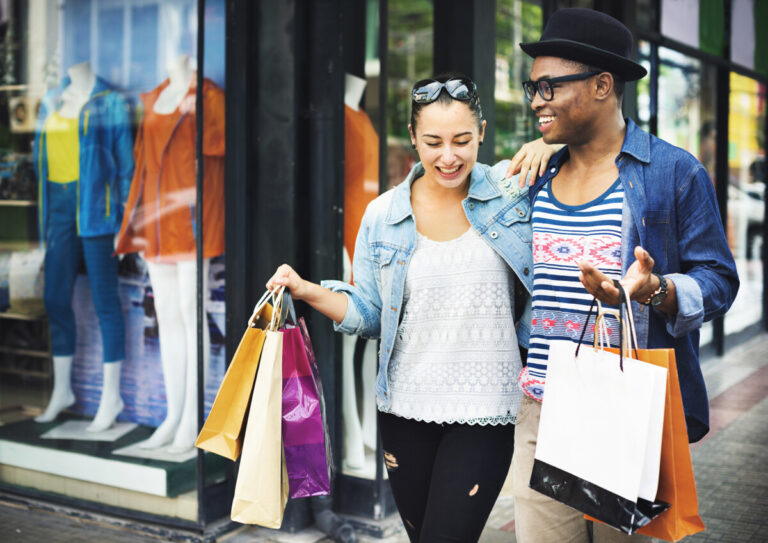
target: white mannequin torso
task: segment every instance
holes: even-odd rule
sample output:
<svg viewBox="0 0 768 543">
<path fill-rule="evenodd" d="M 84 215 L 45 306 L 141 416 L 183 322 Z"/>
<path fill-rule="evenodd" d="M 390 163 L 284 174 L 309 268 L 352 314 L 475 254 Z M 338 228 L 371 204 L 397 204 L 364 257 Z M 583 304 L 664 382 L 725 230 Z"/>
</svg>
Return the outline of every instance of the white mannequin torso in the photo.
<svg viewBox="0 0 768 543">
<path fill-rule="evenodd" d="M 89 100 L 95 84 L 95 76 L 88 62 L 83 62 L 70 67 L 67 72 L 71 80 L 70 84 L 63 90 L 61 97 L 61 106 L 58 111 L 59 115 L 66 118 L 77 118 L 82 108 Z"/>
<path fill-rule="evenodd" d="M 194 71 L 191 65 L 191 58 L 187 55 L 182 55 L 169 61 L 167 67 L 170 81 L 168 85 L 159 95 L 152 109 L 157 113 L 166 115 L 174 112 L 180 104 L 186 95 L 192 82 Z"/>
<path fill-rule="evenodd" d="M 361 101 L 367 82 L 366 80 L 350 74 L 345 74 L 345 105 L 356 111 L 359 110 L 359 105 Z"/>
</svg>

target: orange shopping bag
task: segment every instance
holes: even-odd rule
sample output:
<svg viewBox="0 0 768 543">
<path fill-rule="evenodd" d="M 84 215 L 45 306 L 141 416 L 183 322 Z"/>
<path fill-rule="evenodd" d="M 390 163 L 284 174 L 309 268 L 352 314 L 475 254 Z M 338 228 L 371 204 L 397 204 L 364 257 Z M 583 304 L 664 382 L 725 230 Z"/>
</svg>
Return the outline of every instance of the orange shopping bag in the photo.
<svg viewBox="0 0 768 543">
<path fill-rule="evenodd" d="M 704 530 L 705 526 L 698 513 L 698 502 L 682 400 L 676 367 L 675 354 L 673 349 L 637 349 L 636 359 L 659 366 L 668 368 L 660 470 L 657 500 L 669 503 L 671 507 L 643 527 L 638 529 L 637 533 L 673 542 Z M 619 349 L 607 349 L 617 353 Z"/>
<path fill-rule="evenodd" d="M 265 342 L 266 329 L 272 317 L 273 307 L 267 302 L 270 293 L 268 290 L 255 307 L 245 332 L 223 379 L 207 418 L 195 443 L 197 447 L 235 461 L 239 456 L 242 448 L 244 426 L 262 350 Z"/>
</svg>

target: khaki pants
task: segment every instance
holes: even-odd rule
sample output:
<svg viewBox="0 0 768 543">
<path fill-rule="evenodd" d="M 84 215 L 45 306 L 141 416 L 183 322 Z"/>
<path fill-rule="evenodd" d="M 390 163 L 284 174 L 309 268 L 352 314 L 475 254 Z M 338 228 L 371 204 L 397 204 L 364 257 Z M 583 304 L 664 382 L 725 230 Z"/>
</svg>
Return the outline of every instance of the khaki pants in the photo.
<svg viewBox="0 0 768 543">
<path fill-rule="evenodd" d="M 590 543 L 589 531 L 593 532 L 592 543 L 650 543 L 655 539 L 640 535 L 627 536 L 612 528 L 596 523 L 587 522 L 581 513 L 544 495 L 529 488 L 530 475 L 532 471 L 541 409 L 541 404 L 527 397 L 523 397 L 515 428 L 515 444 L 512 465 L 513 489 L 515 504 L 515 530 L 518 543 Z"/>
</svg>

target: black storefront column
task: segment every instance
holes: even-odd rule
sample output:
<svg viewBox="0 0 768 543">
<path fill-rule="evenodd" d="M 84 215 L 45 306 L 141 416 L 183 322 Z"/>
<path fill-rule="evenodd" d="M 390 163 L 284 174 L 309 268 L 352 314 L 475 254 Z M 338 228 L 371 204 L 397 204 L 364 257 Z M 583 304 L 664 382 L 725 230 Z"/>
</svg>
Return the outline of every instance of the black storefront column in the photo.
<svg viewBox="0 0 768 543">
<path fill-rule="evenodd" d="M 268 0 L 228 0 L 226 63 L 227 114 L 226 259 L 227 355 L 230 360 L 255 303 L 265 289 L 265 283 L 280 262 L 290 262 L 301 268 L 306 268 L 306 242 L 303 235 L 307 228 L 306 215 L 299 212 L 299 168 L 297 150 L 298 116 L 295 41 L 295 1 L 289 0 L 275 3 Z"/>
<path fill-rule="evenodd" d="M 343 35 L 344 13 L 342 0 L 306 0 L 302 5 L 306 30 L 297 45 L 307 53 L 300 83 L 306 94 L 301 104 L 300 173 L 301 178 L 299 200 L 308 220 L 307 277 L 316 282 L 326 279 L 338 279 L 342 277 L 343 218 L 344 193 L 344 84 Z M 333 440 L 332 445 L 335 466 L 341 466 L 341 335 L 334 332 L 332 321 L 315 311 L 306 312 L 321 375 L 326 403 L 326 418 Z"/>
<path fill-rule="evenodd" d="M 486 0 L 471 2 L 464 0 L 443 0 L 435 5 L 434 16 L 434 55 L 433 65 L 435 74 L 458 71 L 472 78 L 477 83 L 484 118 L 487 122 L 487 129 L 484 144 L 480 149 L 478 161 L 491 164 L 494 162 L 495 86 L 495 34 L 496 0 Z"/>
<path fill-rule="evenodd" d="M 341 257 L 343 185 L 343 71 L 341 40 L 342 0 L 227 0 L 227 92 L 227 250 L 226 254 L 227 356 L 231 361 L 253 306 L 265 289 L 265 283 L 280 263 L 290 263 L 303 277 L 313 280 L 341 277 Z M 329 320 L 297 302 L 298 314 L 305 315 L 322 375 L 329 426 L 332 434 L 336 465 L 340 465 L 340 413 L 337 407 L 337 385 L 340 381 L 339 340 Z M 282 529 L 294 531 L 312 522 L 307 499 L 289 502 Z"/>
</svg>

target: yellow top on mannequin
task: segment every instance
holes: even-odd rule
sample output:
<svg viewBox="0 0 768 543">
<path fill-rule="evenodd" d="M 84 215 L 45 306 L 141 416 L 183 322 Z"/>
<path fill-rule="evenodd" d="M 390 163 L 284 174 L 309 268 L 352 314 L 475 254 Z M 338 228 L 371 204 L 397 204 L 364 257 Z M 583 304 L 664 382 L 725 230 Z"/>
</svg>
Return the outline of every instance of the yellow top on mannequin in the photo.
<svg viewBox="0 0 768 543">
<path fill-rule="evenodd" d="M 79 121 L 78 117 L 72 118 L 62 117 L 58 112 L 54 112 L 47 119 L 44 126 L 44 131 L 46 135 L 46 141 L 48 168 L 48 179 L 53 182 L 64 183 L 75 181 L 79 178 L 79 142 L 78 125 Z"/>
</svg>

